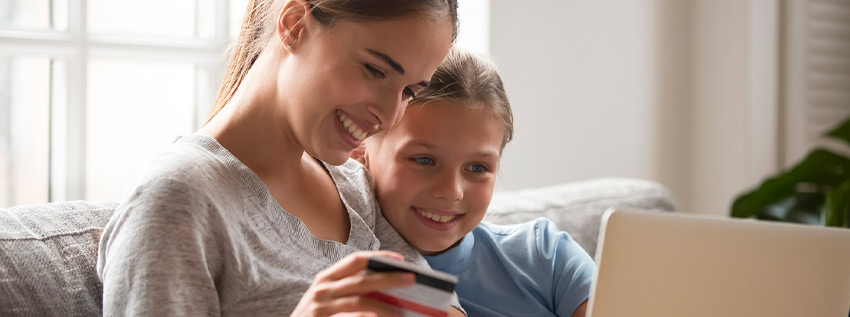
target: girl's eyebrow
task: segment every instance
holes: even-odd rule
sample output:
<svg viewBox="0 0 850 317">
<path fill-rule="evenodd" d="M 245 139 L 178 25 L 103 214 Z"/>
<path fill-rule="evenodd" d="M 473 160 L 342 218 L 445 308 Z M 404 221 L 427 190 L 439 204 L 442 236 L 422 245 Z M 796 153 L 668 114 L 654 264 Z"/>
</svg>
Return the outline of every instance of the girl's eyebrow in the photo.
<svg viewBox="0 0 850 317">
<path fill-rule="evenodd" d="M 377 58 L 383 61 L 394 70 L 402 75 L 406 74 L 404 68 L 397 62 L 386 54 L 367 48 L 365 51 Z M 417 85 L 424 87 L 430 86 L 430 81 L 420 81 Z"/>
<path fill-rule="evenodd" d="M 411 141 L 403 143 L 403 146 L 418 146 L 426 148 L 433 151 L 437 146 L 433 144 L 419 140 L 411 140 Z M 476 152 L 475 151 L 475 155 L 479 157 L 492 157 L 499 158 L 500 154 L 495 150 L 486 149 Z"/>
<path fill-rule="evenodd" d="M 436 148 L 436 145 L 422 141 L 418 140 L 413 140 L 408 142 L 404 145 L 414 146 L 418 146 L 423 147 L 428 149 L 432 149 Z"/>
</svg>

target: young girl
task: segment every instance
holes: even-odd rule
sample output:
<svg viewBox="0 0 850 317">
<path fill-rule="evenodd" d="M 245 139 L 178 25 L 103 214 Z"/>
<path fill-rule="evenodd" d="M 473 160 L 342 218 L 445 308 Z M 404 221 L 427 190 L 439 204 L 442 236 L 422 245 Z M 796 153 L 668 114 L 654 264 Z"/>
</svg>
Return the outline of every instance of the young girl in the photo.
<svg viewBox="0 0 850 317">
<path fill-rule="evenodd" d="M 408 253 L 407 260 L 416 255 L 379 215 L 361 167 L 347 158 L 363 139 L 398 122 L 409 99 L 429 83 L 432 74 L 447 52 L 457 32 L 456 0 L 251 0 L 220 91 L 208 121 L 197 133 L 178 139 L 172 147 L 149 162 L 134 179 L 101 238 L 97 269 L 104 286 L 104 315 L 295 315 L 331 315 L 336 313 L 373 311 L 385 316 L 394 313 L 390 308 L 362 296 L 372 291 L 411 284 L 414 278 L 408 274 L 360 275 L 370 254 L 403 255 L 387 252 L 355 253 L 360 250 L 389 249 Z"/>
<path fill-rule="evenodd" d="M 458 275 L 457 293 L 464 308 L 472 316 L 584 316 L 594 265 L 589 255 L 567 234 L 558 230 L 552 222 L 543 218 L 527 223 L 508 226 L 500 226 L 480 223 L 491 200 L 503 147 L 512 139 L 513 121 L 510 106 L 494 64 L 485 58 L 453 49 L 432 77 L 432 85 L 420 92 L 412 102 L 399 125 L 369 140 L 361 150 L 355 153 L 370 171 L 379 203 L 386 218 L 406 240 L 416 247 L 434 269 Z"/>
</svg>

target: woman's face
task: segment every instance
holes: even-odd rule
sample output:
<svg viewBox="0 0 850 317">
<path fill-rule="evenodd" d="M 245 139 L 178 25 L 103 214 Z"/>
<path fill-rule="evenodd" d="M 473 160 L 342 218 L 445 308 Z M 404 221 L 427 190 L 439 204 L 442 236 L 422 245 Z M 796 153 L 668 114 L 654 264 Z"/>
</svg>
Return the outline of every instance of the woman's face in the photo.
<svg viewBox="0 0 850 317">
<path fill-rule="evenodd" d="M 452 28 L 449 22 L 415 17 L 410 17 L 374 22 L 341 22 L 329 28 L 320 25 L 308 15 L 305 19 L 303 32 L 295 43 L 279 74 L 279 95 L 287 97 L 289 122 L 294 136 L 309 154 L 331 164 L 342 164 L 366 136 L 395 125 L 401 118 L 410 97 L 428 84 L 432 75 L 441 61 L 446 55 L 451 44 Z"/>
<path fill-rule="evenodd" d="M 384 215 L 397 231 L 424 255 L 433 255 L 448 249 L 476 227 L 483 218 L 491 199 L 499 166 L 501 142 L 505 132 L 503 123 L 493 115 L 491 110 L 483 106 L 468 107 L 441 101 L 436 101 L 410 107 L 399 125 L 390 130 L 377 141 L 367 144 L 365 160 L 373 179 L 377 196 Z"/>
</svg>

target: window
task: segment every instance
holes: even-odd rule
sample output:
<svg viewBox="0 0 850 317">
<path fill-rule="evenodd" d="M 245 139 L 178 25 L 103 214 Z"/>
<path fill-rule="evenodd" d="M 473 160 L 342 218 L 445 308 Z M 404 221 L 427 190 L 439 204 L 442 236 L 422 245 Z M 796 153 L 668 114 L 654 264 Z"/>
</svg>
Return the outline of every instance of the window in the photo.
<svg viewBox="0 0 850 317">
<path fill-rule="evenodd" d="M 97 200 L 117 200 L 136 167 L 173 140 L 174 136 L 191 133 L 205 117 L 214 96 L 223 63 L 222 50 L 236 31 L 232 30 L 233 21 L 238 28 L 246 0 L 0 0 L 0 207 L 31 203 L 76 199 Z M 237 8 L 233 19 L 229 13 L 231 7 Z"/>
<path fill-rule="evenodd" d="M 247 0 L 0 0 L 0 208 L 22 204 L 69 200 L 119 200 L 124 187 L 139 166 L 179 135 L 186 135 L 197 129 L 205 118 L 216 92 L 226 59 L 221 53 L 240 28 Z M 461 32 L 459 45 L 486 52 L 489 0 L 463 0 L 460 11 L 467 31 Z"/>
<path fill-rule="evenodd" d="M 844 143 L 823 137 L 823 134 L 850 116 L 850 53 L 850 3 L 841 1 L 809 0 L 805 1 L 786 1 L 785 20 L 784 75 L 784 119 L 781 123 L 784 129 L 784 143 L 783 164 L 789 167 L 803 158 L 814 147 L 826 147 L 843 154 L 850 154 L 850 150 Z"/>
</svg>

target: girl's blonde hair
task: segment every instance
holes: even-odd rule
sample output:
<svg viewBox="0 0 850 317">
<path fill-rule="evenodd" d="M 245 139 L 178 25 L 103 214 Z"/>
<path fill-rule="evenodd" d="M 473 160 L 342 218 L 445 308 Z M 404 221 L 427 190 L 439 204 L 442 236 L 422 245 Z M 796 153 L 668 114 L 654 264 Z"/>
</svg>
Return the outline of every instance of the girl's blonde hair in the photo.
<svg viewBox="0 0 850 317">
<path fill-rule="evenodd" d="M 409 105 L 423 104 L 432 101 L 445 101 L 468 106 L 481 106 L 489 108 L 497 118 L 501 119 L 505 129 L 505 133 L 502 140 L 501 149 L 513 139 L 513 117 L 511 107 L 501 79 L 498 73 L 496 64 L 491 57 L 456 48 L 452 48 L 431 78 L 431 85 L 417 93 L 414 99 L 410 101 Z"/>
<path fill-rule="evenodd" d="M 410 16 L 421 16 L 436 19 L 449 18 L 453 29 L 452 41 L 456 38 L 458 31 L 457 0 L 305 0 L 310 8 L 310 14 L 320 24 L 329 28 L 342 21 L 377 21 Z M 230 47 L 231 55 L 217 96 L 205 122 L 208 122 L 224 107 L 239 87 L 242 80 L 265 47 L 267 42 L 276 30 L 275 23 L 283 2 L 282 0 L 250 0 L 246 11 L 238 38 Z"/>
</svg>

